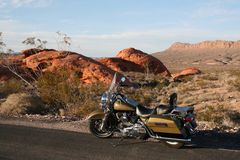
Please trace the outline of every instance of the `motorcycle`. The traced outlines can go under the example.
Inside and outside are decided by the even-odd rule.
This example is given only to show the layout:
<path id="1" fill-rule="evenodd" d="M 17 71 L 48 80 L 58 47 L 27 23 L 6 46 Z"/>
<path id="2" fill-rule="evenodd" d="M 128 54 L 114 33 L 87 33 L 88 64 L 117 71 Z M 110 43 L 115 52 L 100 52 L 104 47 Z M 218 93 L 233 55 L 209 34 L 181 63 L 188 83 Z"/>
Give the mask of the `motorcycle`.
<path id="1" fill-rule="evenodd" d="M 195 133 L 197 125 L 195 119 L 194 109 L 192 106 L 182 107 L 177 106 L 177 94 L 175 93 L 171 94 L 169 98 L 169 104 L 164 105 L 162 104 L 154 108 L 150 108 L 146 107 L 118 92 L 118 88 L 123 85 L 126 81 L 126 77 L 120 77 L 120 80 L 117 81 L 117 74 L 115 74 L 111 84 L 107 92 L 103 93 L 101 100 L 101 110 L 97 110 L 90 114 L 88 118 L 88 122 L 90 133 L 99 138 L 106 138 L 110 137 L 115 133 L 119 133 L 123 137 L 129 137 L 141 139 L 146 139 L 151 138 L 156 139 L 161 141 L 167 145 L 173 148 L 179 148 L 183 146 L 188 142 L 191 142 L 191 136 Z"/>

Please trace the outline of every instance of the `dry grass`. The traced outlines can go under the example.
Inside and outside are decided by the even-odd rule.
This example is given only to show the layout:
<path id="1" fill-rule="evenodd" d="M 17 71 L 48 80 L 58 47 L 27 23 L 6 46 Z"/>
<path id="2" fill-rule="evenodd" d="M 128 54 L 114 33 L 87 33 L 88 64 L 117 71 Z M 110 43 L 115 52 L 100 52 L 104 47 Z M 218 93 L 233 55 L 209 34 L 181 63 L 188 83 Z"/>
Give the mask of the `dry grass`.
<path id="1" fill-rule="evenodd" d="M 11 80 L 1 82 L 0 87 L 0 92 L 1 98 L 5 98 L 6 97 L 10 94 L 15 93 L 17 93 L 21 91 L 25 88 L 23 83 L 21 83 L 23 82 L 15 79 L 9 79 Z"/>
<path id="2" fill-rule="evenodd" d="M 234 79 L 230 81 L 229 80 L 229 84 L 232 88 L 234 90 L 240 91 L 240 71 L 232 71 L 231 73 L 230 71 L 230 76 L 233 77 L 234 77 Z"/>
<path id="3" fill-rule="evenodd" d="M 238 118 L 240 114 L 240 93 L 238 89 L 239 84 L 238 72 L 233 72 L 226 71 L 222 72 L 206 72 L 199 75 L 189 76 L 183 77 L 174 82 L 164 79 L 169 83 L 163 83 L 162 77 L 151 79 L 159 82 L 158 86 L 153 86 L 143 87 L 138 90 L 132 91 L 133 93 L 125 93 L 130 97 L 134 98 L 140 102 L 150 107 L 153 107 L 160 103 L 168 103 L 168 97 L 171 93 L 176 92 L 178 93 L 178 105 L 183 106 L 194 105 L 198 116 L 198 121 L 208 121 L 212 123 L 216 127 L 226 126 L 231 127 L 240 127 Z M 144 81 L 144 76 L 143 79 L 138 79 L 138 82 Z M 229 86 L 232 86 L 231 90 L 229 90 Z M 142 78 L 139 75 L 138 78 Z"/>
<path id="4" fill-rule="evenodd" d="M 226 72 L 215 72 L 217 73 L 206 72 L 199 75 L 189 76 L 183 77 L 174 82 L 169 79 L 164 78 L 160 76 L 148 75 L 147 79 L 145 74 L 135 73 L 128 73 L 126 74 L 132 81 L 137 83 L 141 86 L 139 89 L 123 88 L 120 92 L 131 98 L 132 98 L 149 107 L 155 107 L 161 103 L 168 104 L 168 97 L 171 93 L 176 92 L 178 93 L 178 104 L 181 106 L 194 105 L 196 111 L 198 116 L 198 121 L 208 121 L 212 123 L 216 126 L 228 126 L 232 127 L 239 126 L 240 112 L 240 73 L 236 71 L 232 72 L 224 71 Z M 100 98 L 101 94 L 106 90 L 108 86 L 98 83 L 86 86 L 81 84 L 77 75 L 70 80 L 67 71 L 61 70 L 54 73 L 46 73 L 39 77 L 37 84 L 36 83 L 41 98 L 45 105 L 44 109 L 44 113 L 48 113 L 73 116 L 84 117 L 97 108 L 99 108 Z M 23 114 L 29 111 L 24 105 L 17 106 L 12 105 L 9 101 L 1 105 L 1 112 L 8 114 L 12 113 L 17 114 Z M 21 85 L 18 88 L 18 83 L 11 81 L 0 87 L 3 89 L 9 89 L 8 93 L 14 93 L 22 90 Z M 9 86 L 13 86 L 17 85 L 11 89 Z M 6 107 L 9 105 L 13 107 Z"/>
<path id="5" fill-rule="evenodd" d="M 92 111 L 99 107 L 100 99 L 100 95 L 107 89 L 103 84 L 99 83 L 88 85 L 87 86 L 80 83 L 79 77 L 73 77 L 69 80 L 69 74 L 64 70 L 60 70 L 54 73 L 49 72 L 44 74 L 38 79 L 37 86 L 41 97 L 43 101 L 46 105 L 46 112 L 54 114 L 59 114 L 59 112 L 69 115 L 72 115 L 80 117 L 84 117 Z"/>
<path id="6" fill-rule="evenodd" d="M 30 95 L 25 93 L 15 93 L 8 96 L 5 102 L 2 103 L 0 107 L 0 114 L 8 115 L 12 115 L 29 114 L 33 114 L 40 113 L 44 110 L 44 106 L 40 98 L 35 96 Z"/>
<path id="7" fill-rule="evenodd" d="M 198 121 L 204 121 L 211 122 L 216 125 L 214 126 L 216 127 L 226 127 L 230 128 L 239 127 L 240 125 L 240 112 L 231 110 L 222 105 L 212 106 L 206 105 L 203 109 L 198 112 L 198 116 L 197 117 Z"/>

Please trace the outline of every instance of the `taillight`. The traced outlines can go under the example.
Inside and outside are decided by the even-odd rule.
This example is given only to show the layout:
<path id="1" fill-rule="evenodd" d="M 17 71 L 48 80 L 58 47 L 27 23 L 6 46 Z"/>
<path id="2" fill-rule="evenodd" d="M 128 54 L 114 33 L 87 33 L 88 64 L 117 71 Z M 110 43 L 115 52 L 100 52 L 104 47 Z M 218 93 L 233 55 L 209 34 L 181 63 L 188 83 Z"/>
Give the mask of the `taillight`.
<path id="1" fill-rule="evenodd" d="M 189 122 L 193 121 L 194 118 L 192 117 L 185 117 L 184 119 L 183 117 L 184 122 Z"/>

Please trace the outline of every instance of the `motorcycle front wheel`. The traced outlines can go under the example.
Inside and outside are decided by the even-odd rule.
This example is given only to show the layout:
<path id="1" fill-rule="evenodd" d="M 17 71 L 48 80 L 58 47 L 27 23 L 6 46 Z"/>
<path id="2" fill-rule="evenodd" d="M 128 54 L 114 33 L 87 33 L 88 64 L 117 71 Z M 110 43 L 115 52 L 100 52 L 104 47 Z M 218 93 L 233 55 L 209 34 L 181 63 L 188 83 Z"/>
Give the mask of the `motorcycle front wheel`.
<path id="1" fill-rule="evenodd" d="M 183 142 L 169 141 L 164 141 L 164 144 L 172 148 L 174 148 L 178 149 L 182 147 L 182 145 L 183 147 L 185 143 Z"/>
<path id="2" fill-rule="evenodd" d="M 107 138 L 112 136 L 113 132 L 114 131 L 102 131 L 100 128 L 100 127 L 102 123 L 102 119 L 90 119 L 89 122 L 89 129 L 90 133 L 91 133 L 95 136 L 99 138 Z"/>

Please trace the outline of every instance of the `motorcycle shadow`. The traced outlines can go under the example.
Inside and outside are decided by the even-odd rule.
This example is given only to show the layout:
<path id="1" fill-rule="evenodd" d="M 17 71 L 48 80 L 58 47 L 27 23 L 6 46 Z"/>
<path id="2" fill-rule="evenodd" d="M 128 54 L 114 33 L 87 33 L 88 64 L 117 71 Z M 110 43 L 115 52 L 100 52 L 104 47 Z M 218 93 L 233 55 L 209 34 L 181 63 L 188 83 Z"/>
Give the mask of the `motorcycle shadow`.
<path id="1" fill-rule="evenodd" d="M 113 137 L 110 139 L 115 140 L 110 143 L 113 147 L 123 146 L 134 145 L 136 145 L 145 143 L 148 141 L 142 140 L 137 139 L 139 140 L 137 140 L 133 138 L 129 138 L 129 137 L 127 138 Z"/>
<path id="2" fill-rule="evenodd" d="M 193 148 L 191 149 L 198 148 L 204 148 L 219 149 L 240 150 L 240 133 L 220 133 L 215 131 L 209 130 L 205 130 L 207 131 L 201 131 L 196 134 L 192 139 L 192 143 L 190 143 L 194 145 L 187 145 L 183 148 Z"/>

